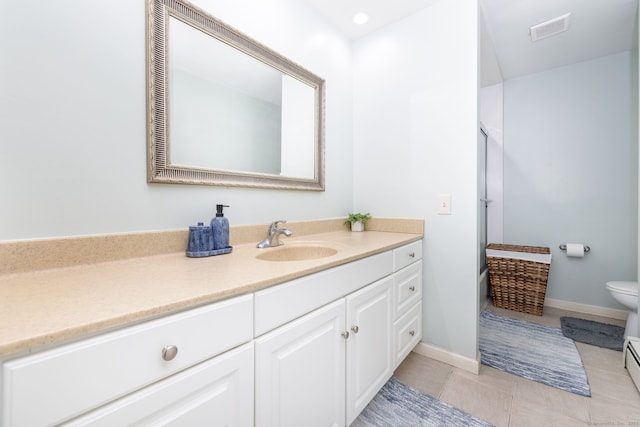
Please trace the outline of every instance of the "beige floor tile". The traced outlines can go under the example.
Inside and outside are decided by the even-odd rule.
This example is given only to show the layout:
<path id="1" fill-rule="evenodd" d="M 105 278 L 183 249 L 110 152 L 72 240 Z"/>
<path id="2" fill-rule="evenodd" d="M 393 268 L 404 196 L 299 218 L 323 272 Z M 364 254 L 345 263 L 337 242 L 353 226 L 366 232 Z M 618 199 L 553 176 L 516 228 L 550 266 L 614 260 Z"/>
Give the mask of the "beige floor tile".
<path id="1" fill-rule="evenodd" d="M 545 406 L 532 403 L 521 402 L 519 405 L 513 405 L 510 415 L 510 427 L 538 427 L 545 426 L 574 427 L 591 426 L 590 421 L 586 420 L 577 419 L 564 414 L 551 410 Z"/>
<path id="2" fill-rule="evenodd" d="M 625 369 L 623 367 L 622 352 L 608 349 L 577 342 L 576 345 L 585 367 L 594 368 L 598 368 L 608 370 L 615 372 L 620 372 Z"/>
<path id="3" fill-rule="evenodd" d="M 591 420 L 594 426 L 614 426 L 635 427 L 640 426 L 640 396 L 629 396 L 629 400 L 623 401 L 603 395 L 595 394 L 588 403 Z"/>
<path id="4" fill-rule="evenodd" d="M 508 373 L 494 368 L 483 365 L 481 365 L 479 374 L 477 375 L 469 372 L 453 368 L 455 373 L 469 380 L 477 382 L 482 385 L 499 390 L 512 392 L 516 381 L 517 377 Z"/>
<path id="5" fill-rule="evenodd" d="M 542 408 L 558 416 L 563 416 L 584 422 L 589 422 L 588 397 L 582 396 L 519 377 L 516 378 L 512 401 L 512 412 L 517 409 L 522 408 L 529 410 L 537 408 Z"/>
<path id="6" fill-rule="evenodd" d="M 593 396 L 599 395 L 625 402 L 635 401 L 637 404 L 640 409 L 640 399 L 636 388 L 626 369 L 622 368 L 619 372 L 613 372 L 609 370 L 593 367 L 587 365 L 586 370 Z"/>
<path id="7" fill-rule="evenodd" d="M 394 374 L 398 379 L 408 385 L 424 392 L 434 397 L 439 397 L 446 383 L 453 368 L 449 365 L 412 352 L 396 370 Z"/>
<path id="8" fill-rule="evenodd" d="M 440 397 L 441 400 L 477 417 L 493 424 L 497 427 L 509 426 L 509 418 L 511 395 L 511 387 L 507 387 L 506 389 L 491 387 L 477 381 L 462 373 L 463 371 L 455 370 L 450 376 Z"/>

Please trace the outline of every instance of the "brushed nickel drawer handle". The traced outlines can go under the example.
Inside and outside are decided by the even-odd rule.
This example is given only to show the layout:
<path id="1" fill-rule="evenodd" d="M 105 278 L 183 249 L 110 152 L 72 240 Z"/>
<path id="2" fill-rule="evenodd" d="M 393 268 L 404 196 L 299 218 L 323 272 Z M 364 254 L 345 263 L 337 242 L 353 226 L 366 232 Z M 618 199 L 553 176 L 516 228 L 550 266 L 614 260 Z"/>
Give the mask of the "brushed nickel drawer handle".
<path id="1" fill-rule="evenodd" d="M 414 287 L 416 286 L 410 286 L 409 289 L 410 291 L 414 292 L 416 288 Z"/>
<path id="2" fill-rule="evenodd" d="M 415 254 L 416 253 L 412 252 L 410 254 L 409 252 L 409 257 L 414 258 L 415 258 Z"/>
<path id="3" fill-rule="evenodd" d="M 349 332 L 347 331 L 345 331 L 341 333 L 341 335 L 344 339 L 348 339 L 349 337 Z"/>
<path id="4" fill-rule="evenodd" d="M 357 326 L 352 326 L 351 329 L 352 332 L 356 334 L 359 332 L 359 327 Z"/>
<path id="5" fill-rule="evenodd" d="M 415 331 L 411 330 L 410 332 L 409 330 L 409 335 L 413 336 L 411 337 L 415 336 Z"/>
<path id="6" fill-rule="evenodd" d="M 173 360 L 176 356 L 178 352 L 178 350 L 177 346 L 173 345 L 167 345 L 169 346 L 165 346 L 162 350 L 162 357 L 165 361 L 169 361 Z"/>

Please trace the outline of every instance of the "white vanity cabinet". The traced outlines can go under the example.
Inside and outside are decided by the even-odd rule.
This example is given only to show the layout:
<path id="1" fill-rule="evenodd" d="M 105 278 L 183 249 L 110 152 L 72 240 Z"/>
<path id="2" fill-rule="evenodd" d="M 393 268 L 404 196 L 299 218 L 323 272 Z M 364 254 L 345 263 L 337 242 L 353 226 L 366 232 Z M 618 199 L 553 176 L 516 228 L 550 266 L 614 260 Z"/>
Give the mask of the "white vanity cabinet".
<path id="1" fill-rule="evenodd" d="M 346 297 L 319 309 L 256 339 L 256 426 L 337 426 L 351 423 L 392 374 L 392 279 L 388 277 Z"/>
<path id="2" fill-rule="evenodd" d="M 411 317 L 421 306 L 421 276 L 416 275 L 421 269 L 419 261 L 421 256 L 421 241 L 314 275 L 257 292 L 255 296 L 256 333 L 267 332 L 255 339 L 256 353 L 256 427 L 275 426 L 349 426 L 390 377 L 400 360 L 421 338 L 420 327 L 414 323 L 422 317 Z M 322 306 L 313 301 L 334 301 Z M 402 346 L 402 352 L 396 351 L 397 346 Z M 394 274 L 394 266 L 401 270 Z"/>
<path id="3" fill-rule="evenodd" d="M 180 414 L 180 419 L 189 420 L 189 410 L 196 418 L 203 408 L 220 413 L 239 411 L 227 402 L 234 401 L 242 406 L 241 411 L 251 415 L 236 425 L 252 426 L 253 399 L 253 358 L 252 345 L 237 353 L 223 353 L 245 343 L 251 343 L 253 336 L 253 295 L 246 295 L 144 323 L 3 363 L 2 426 L 7 427 L 56 425 L 79 416 L 86 416 L 88 420 L 110 420 L 119 420 L 114 425 L 127 425 L 150 416 L 155 410 L 161 419 L 171 419 L 160 410 Z M 89 411 L 105 404 L 112 413 L 108 419 L 105 411 L 93 415 Z M 169 401 L 182 406 L 180 412 L 169 407 Z M 223 398 L 212 397 L 214 393 L 227 395 Z M 183 423 L 179 425 L 197 425 L 189 422 Z M 236 416 L 231 412 L 228 417 L 232 419 Z M 160 422 L 154 425 L 171 425 Z"/>

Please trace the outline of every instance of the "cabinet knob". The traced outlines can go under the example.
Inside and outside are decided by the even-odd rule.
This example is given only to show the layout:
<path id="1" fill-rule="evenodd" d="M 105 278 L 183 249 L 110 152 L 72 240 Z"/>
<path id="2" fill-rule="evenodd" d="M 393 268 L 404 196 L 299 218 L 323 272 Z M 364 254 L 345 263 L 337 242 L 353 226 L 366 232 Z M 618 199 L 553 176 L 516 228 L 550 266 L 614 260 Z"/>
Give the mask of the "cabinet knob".
<path id="1" fill-rule="evenodd" d="M 414 292 L 416 288 L 414 287 L 416 286 L 410 286 L 409 289 L 410 291 Z"/>
<path id="2" fill-rule="evenodd" d="M 415 254 L 416 253 L 412 252 L 410 254 L 409 252 L 409 257 L 414 258 L 415 258 Z"/>
<path id="3" fill-rule="evenodd" d="M 178 350 L 177 346 L 171 345 L 166 345 L 162 350 L 162 357 L 165 361 L 169 361 L 173 360 L 176 356 L 178 352 Z"/>
<path id="4" fill-rule="evenodd" d="M 352 332 L 356 334 L 359 332 L 359 327 L 357 326 L 352 326 L 351 329 Z"/>
<path id="5" fill-rule="evenodd" d="M 409 335 L 414 336 L 415 335 L 415 331 L 411 330 L 410 332 L 409 330 Z"/>
<path id="6" fill-rule="evenodd" d="M 348 339 L 350 334 L 349 333 L 348 331 L 345 331 L 341 333 L 341 335 L 344 339 Z"/>

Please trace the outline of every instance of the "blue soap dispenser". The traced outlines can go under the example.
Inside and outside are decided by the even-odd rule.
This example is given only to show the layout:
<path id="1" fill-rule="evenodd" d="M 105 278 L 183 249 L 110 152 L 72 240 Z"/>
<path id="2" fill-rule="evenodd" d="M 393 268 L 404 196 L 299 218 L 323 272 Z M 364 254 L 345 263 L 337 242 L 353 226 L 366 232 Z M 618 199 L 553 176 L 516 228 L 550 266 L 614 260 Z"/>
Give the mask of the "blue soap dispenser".
<path id="1" fill-rule="evenodd" d="M 215 250 L 223 250 L 229 248 L 229 223 L 228 219 L 224 217 L 223 210 L 224 207 L 229 207 L 228 205 L 216 204 L 216 215 L 211 221 L 210 225 L 213 237 L 214 247 Z"/>

